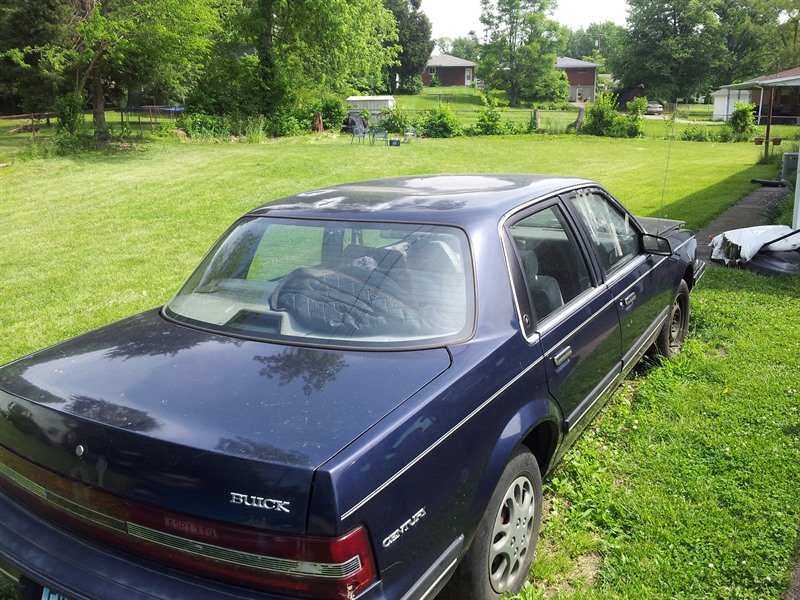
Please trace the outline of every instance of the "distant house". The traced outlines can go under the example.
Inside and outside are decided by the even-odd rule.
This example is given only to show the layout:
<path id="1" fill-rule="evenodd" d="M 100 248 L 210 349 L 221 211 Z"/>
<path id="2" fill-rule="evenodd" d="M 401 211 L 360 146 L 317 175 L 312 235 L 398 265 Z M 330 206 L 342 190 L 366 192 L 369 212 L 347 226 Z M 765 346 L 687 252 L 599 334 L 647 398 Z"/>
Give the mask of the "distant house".
<path id="1" fill-rule="evenodd" d="M 475 74 L 477 69 L 477 63 L 450 55 L 444 54 L 431 56 L 422 75 L 423 85 L 430 86 L 434 76 L 444 86 L 471 86 L 475 78 Z"/>
<path id="2" fill-rule="evenodd" d="M 759 77 L 737 84 L 728 85 L 713 93 L 714 101 L 714 119 L 721 120 L 726 120 L 734 110 L 736 101 L 751 103 L 757 105 L 758 123 L 765 123 L 771 113 L 773 124 L 800 124 L 800 66 L 792 69 L 769 75 Z"/>
<path id="3" fill-rule="evenodd" d="M 557 57 L 556 64 L 556 68 L 566 73 L 570 88 L 569 99 L 570 102 L 594 102 L 596 93 L 598 70 L 601 65 L 590 62 L 567 57 Z"/>

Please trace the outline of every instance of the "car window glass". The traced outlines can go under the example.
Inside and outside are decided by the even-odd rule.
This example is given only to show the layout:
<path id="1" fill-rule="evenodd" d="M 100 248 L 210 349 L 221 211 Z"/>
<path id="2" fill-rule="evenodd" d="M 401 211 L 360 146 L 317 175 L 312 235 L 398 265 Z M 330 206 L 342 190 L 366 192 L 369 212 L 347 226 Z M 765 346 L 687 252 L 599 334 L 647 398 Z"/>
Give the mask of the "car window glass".
<path id="1" fill-rule="evenodd" d="M 630 221 L 629 215 L 621 210 L 600 194 L 588 191 L 580 191 L 570 200 L 580 217 L 597 251 L 599 261 L 606 274 L 610 274 L 639 254 L 639 235 Z"/>
<path id="2" fill-rule="evenodd" d="M 175 298 L 167 306 L 164 314 L 176 320 L 224 332 L 271 340 L 289 339 L 322 346 L 414 347 L 444 344 L 464 338 L 471 332 L 474 314 L 474 287 L 472 282 L 468 243 L 462 230 L 451 227 L 397 223 L 349 222 L 271 218 L 246 218 L 237 223 L 215 246 Z"/>
<path id="3" fill-rule="evenodd" d="M 560 209 L 554 206 L 540 211 L 521 220 L 512 225 L 509 230 L 515 244 L 519 260 L 524 272 L 530 298 L 538 321 L 543 319 L 571 301 L 591 286 L 588 270 L 579 246 Z"/>

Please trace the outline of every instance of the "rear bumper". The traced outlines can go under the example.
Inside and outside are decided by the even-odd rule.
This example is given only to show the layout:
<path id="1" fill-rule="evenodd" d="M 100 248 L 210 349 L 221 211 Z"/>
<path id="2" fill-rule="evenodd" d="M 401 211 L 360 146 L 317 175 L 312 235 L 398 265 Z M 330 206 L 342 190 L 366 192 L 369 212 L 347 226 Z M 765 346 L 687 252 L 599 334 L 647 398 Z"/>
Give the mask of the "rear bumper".
<path id="1" fill-rule="evenodd" d="M 150 600 L 159 599 L 182 600 L 287 600 L 276 596 L 219 584 L 183 573 L 163 568 L 85 541 L 32 514 L 4 494 L 0 492 L 0 564 L 6 572 L 15 575 L 20 572 L 36 582 L 75 600 Z M 380 598 L 379 584 L 364 593 L 360 598 Z"/>

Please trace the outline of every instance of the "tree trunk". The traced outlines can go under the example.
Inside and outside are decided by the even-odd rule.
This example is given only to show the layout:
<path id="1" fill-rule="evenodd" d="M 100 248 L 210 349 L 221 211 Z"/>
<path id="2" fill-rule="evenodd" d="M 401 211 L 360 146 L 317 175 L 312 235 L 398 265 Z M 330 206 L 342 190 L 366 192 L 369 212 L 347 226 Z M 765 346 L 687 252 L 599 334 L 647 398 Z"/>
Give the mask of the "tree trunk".
<path id="1" fill-rule="evenodd" d="M 93 83 L 93 113 L 95 132 L 95 137 L 100 140 L 105 141 L 110 138 L 105 117 L 105 106 L 103 85 L 101 80 L 98 76 Z"/>

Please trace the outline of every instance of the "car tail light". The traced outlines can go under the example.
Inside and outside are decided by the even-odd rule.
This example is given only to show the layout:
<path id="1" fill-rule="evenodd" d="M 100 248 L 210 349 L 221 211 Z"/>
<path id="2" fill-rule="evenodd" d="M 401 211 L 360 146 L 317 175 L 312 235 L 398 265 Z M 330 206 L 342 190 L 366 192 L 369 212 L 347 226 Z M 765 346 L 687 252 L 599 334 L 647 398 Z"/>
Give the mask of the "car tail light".
<path id="1" fill-rule="evenodd" d="M 169 512 L 92 489 L 41 469 L 0 448 L 0 487 L 30 508 L 84 536 L 157 561 L 162 564 L 214 580 L 259 590 L 312 598 L 341 600 L 354 597 L 376 581 L 377 575 L 367 531 L 363 526 L 335 538 L 275 534 L 253 527 L 245 527 Z M 71 498 L 80 498 L 79 504 Z"/>

